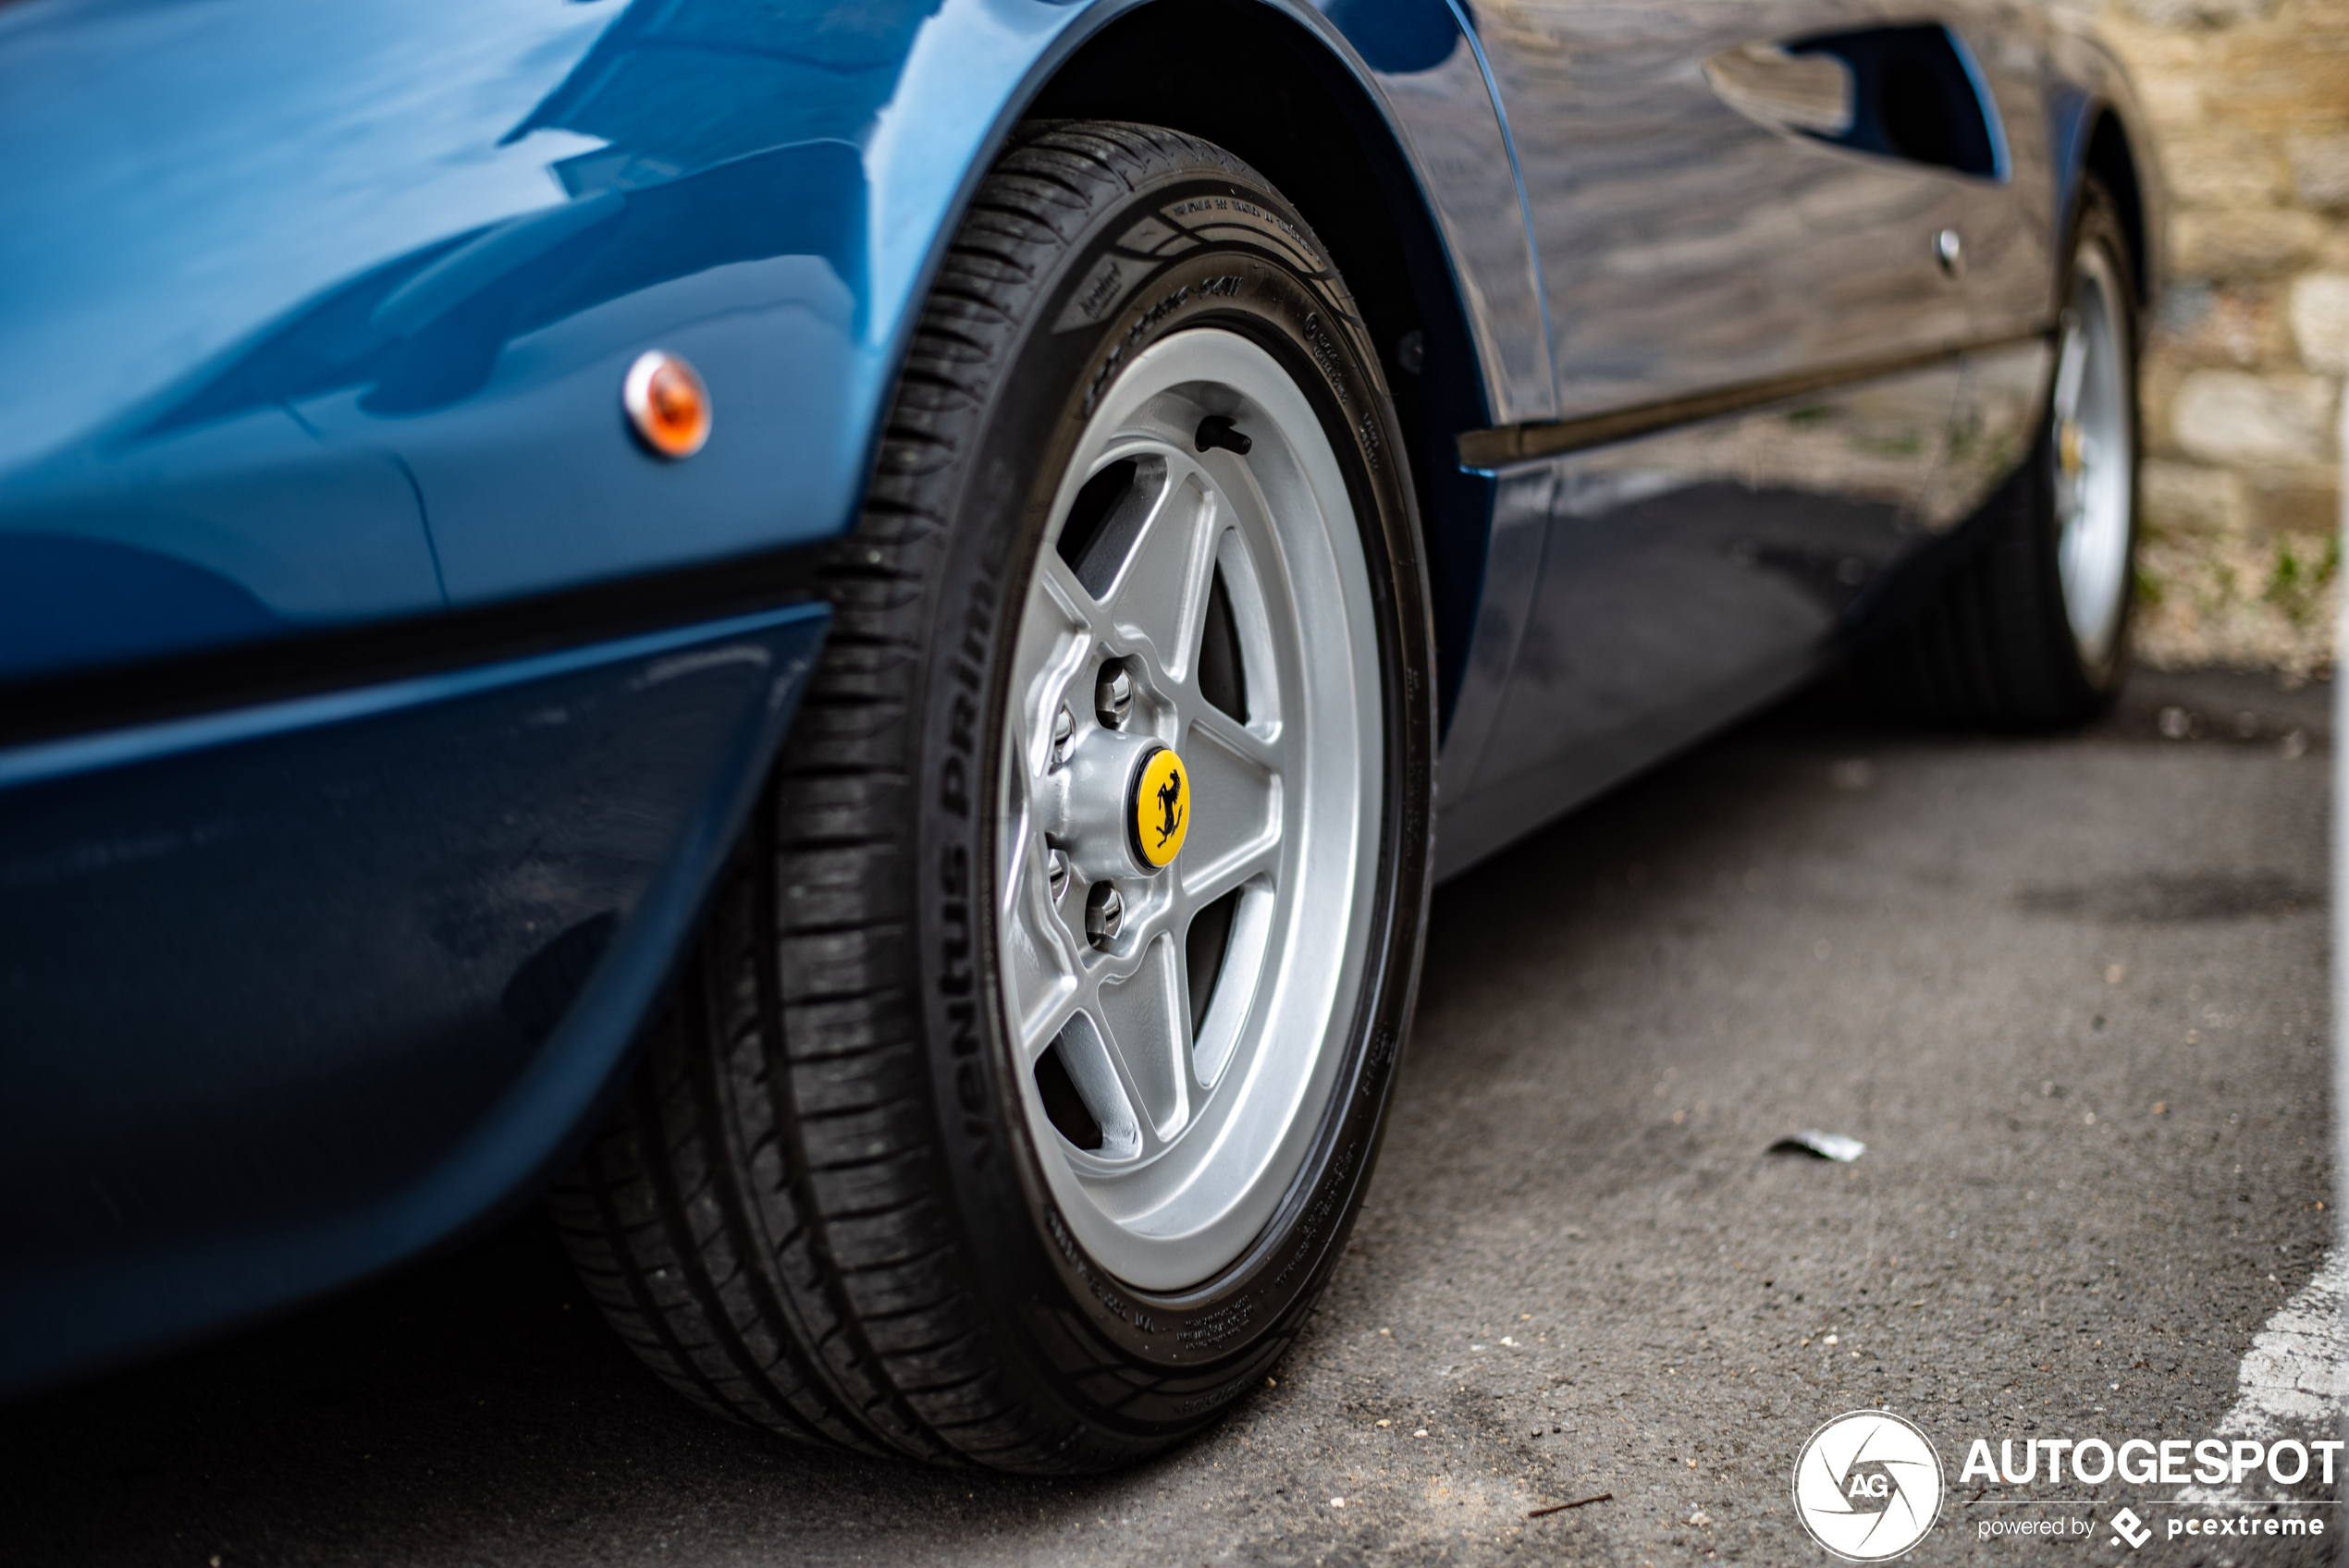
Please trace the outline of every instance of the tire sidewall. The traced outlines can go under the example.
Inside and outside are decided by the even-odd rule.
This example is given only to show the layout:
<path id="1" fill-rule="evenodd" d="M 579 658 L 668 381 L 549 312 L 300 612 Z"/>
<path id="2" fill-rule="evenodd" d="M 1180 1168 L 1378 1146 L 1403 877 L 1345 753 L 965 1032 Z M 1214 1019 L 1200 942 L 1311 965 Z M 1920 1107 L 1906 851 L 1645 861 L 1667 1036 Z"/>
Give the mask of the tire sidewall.
<path id="1" fill-rule="evenodd" d="M 1332 1268 L 1373 1161 L 1416 984 L 1428 888 L 1434 725 L 1430 622 L 1419 534 L 1394 411 L 1358 314 L 1310 230 L 1260 179 L 1196 166 L 1144 181 L 1096 216 L 1037 293 L 984 415 L 945 541 L 918 713 L 915 927 L 922 1023 L 951 1202 L 967 1256 L 963 1270 L 999 1343 L 997 1359 L 1032 1402 L 1075 1419 L 1072 1444 L 1153 1447 L 1196 1427 L 1260 1378 L 1294 1336 Z M 1382 670 L 1384 794 L 1364 982 L 1321 1129 L 1273 1218 L 1242 1258 L 1199 1289 L 1174 1295 L 1138 1291 L 1116 1280 L 1084 1250 L 1052 1203 L 1026 1117 L 995 962 L 996 806 L 1012 646 L 1057 486 L 1098 394 L 1150 343 L 1208 325 L 1239 331 L 1273 353 L 1313 402 L 1347 478 L 1369 568 Z M 1102 293 L 1103 260 L 1140 219 L 1167 214 L 1222 217 L 1221 238 L 1131 278 L 1094 322 L 1066 323 Z M 1109 1387 L 1077 1377 L 1116 1367 Z"/>

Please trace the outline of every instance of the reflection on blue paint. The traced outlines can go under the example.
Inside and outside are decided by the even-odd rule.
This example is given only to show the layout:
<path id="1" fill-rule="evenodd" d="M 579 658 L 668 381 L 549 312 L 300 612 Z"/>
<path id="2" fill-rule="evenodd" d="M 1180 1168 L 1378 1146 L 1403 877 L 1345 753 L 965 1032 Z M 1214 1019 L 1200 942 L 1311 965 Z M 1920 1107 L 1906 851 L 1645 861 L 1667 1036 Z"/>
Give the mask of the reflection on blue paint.
<path id="1" fill-rule="evenodd" d="M 1448 59 L 1460 43 L 1460 33 L 1449 7 L 1441 0 L 1331 0 L 1324 12 L 1375 71 L 1384 75 L 1411 75 L 1435 68 Z"/>
<path id="2" fill-rule="evenodd" d="M 29 533 L 0 533 L 0 669 L 27 672 L 136 657 L 191 645 L 240 641 L 266 634 L 281 622 L 240 583 L 169 555 L 108 541 Z"/>
<path id="3" fill-rule="evenodd" d="M 203 7 L 44 0 L 0 18 L 0 354 L 45 373 L 0 386 L 0 533 L 76 540 L 185 567 L 110 594 L 69 575 L 72 605 L 0 643 L 0 679 L 477 602 L 824 537 L 849 521 L 898 320 L 875 321 L 867 251 L 874 225 L 863 150 L 941 0 L 751 6 L 722 0 L 562 4 L 556 0 L 430 0 L 338 6 L 330 21 L 289 0 L 220 0 Z M 687 354 L 708 380 L 718 418 L 711 446 L 690 465 L 655 463 L 626 438 L 617 392 L 626 362 L 653 343 Z M 185 609 L 126 617 L 188 583 Z M 249 610 L 221 613 L 222 584 Z M 976 83 L 983 105 L 1007 84 Z"/>

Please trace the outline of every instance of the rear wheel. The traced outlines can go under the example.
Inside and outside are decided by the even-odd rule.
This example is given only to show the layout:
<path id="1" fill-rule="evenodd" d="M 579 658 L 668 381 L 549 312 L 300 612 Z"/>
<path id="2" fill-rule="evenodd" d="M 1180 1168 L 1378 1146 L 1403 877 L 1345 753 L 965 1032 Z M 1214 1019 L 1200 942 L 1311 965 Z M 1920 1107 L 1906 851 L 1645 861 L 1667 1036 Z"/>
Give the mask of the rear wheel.
<path id="1" fill-rule="evenodd" d="M 2135 313 L 2126 245 L 2111 198 L 2089 178 L 2075 228 L 2054 373 L 2041 436 L 2024 468 L 2000 495 L 1978 550 L 1953 569 L 1922 615 L 1868 659 L 1867 675 L 1897 705 L 1928 717 L 2011 728 L 2049 728 L 2082 722 L 2102 709 L 2118 691 L 2127 666 L 2126 627 L 2134 580 L 2138 459 Z"/>
<path id="2" fill-rule="evenodd" d="M 1424 579 L 1391 408 L 1351 300 L 1308 227 L 1258 175 L 1214 147 L 1151 127 L 1085 122 L 1027 129 L 983 186 L 920 323 L 862 521 L 837 557 L 835 631 L 770 789 L 626 1106 L 554 1203 L 573 1253 L 607 1314 L 655 1369 L 702 1404 L 793 1435 L 868 1450 L 1025 1469 L 1093 1469 L 1134 1460 L 1193 1430 L 1264 1377 L 1321 1292 L 1369 1174 L 1416 975 L 1427 882 L 1433 724 Z"/>

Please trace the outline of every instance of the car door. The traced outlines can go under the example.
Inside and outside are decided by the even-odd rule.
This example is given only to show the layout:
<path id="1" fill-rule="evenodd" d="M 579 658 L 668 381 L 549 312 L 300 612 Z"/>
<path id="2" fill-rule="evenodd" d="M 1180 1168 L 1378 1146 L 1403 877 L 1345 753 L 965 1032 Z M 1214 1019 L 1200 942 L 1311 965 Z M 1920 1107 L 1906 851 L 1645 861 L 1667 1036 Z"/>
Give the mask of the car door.
<path id="1" fill-rule="evenodd" d="M 1940 276 L 1933 245 L 1940 229 L 1965 225 L 1971 192 L 1931 170 L 1995 171 L 1997 147 L 1960 147 L 1918 93 L 1923 22 L 1900 26 L 1868 0 L 1755 0 L 1731 5 L 1623 5 L 1578 0 L 1510 0 L 1493 6 L 1483 36 L 1519 158 L 1548 294 L 1563 410 L 1568 416 L 1607 411 L 1941 344 L 1964 330 L 1965 297 Z"/>
<path id="2" fill-rule="evenodd" d="M 1935 472 L 1924 507 L 1926 530 L 1939 532 L 1961 525 L 1998 492 L 2035 441 L 2054 366 L 2055 283 L 2069 215 L 2059 191 L 2056 106 L 2078 93 L 2057 67 L 2048 18 L 2033 8 L 2013 8 L 1971 0 L 1954 23 L 1969 45 L 2003 139 L 2004 183 L 1976 195 L 1964 233 L 1967 261 L 1962 283 L 1966 300 L 1968 345 L 1947 455 Z"/>
<path id="3" fill-rule="evenodd" d="M 1966 285 L 1974 248 L 1998 252 L 2013 239 L 2007 149 L 1962 29 L 1863 0 L 1764 0 L 1699 6 L 1510 0 L 1480 11 L 1481 33 L 1518 154 L 1544 281 L 1562 418 L 1552 425 L 1479 433 L 1462 443 L 1463 458 L 1534 490 L 1543 545 L 1498 715 L 1475 759 L 1446 757 L 1446 867 L 1457 865 L 1814 669 L 1870 586 L 1927 532 L 1925 502 L 1947 444 L 1976 318 Z"/>

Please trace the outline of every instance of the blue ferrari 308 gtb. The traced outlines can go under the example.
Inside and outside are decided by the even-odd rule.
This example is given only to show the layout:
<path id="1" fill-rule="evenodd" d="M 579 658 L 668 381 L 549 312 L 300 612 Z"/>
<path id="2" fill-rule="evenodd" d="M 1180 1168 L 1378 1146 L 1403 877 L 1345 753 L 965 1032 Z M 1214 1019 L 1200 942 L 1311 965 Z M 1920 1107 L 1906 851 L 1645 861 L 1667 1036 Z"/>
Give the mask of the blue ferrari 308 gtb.
<path id="1" fill-rule="evenodd" d="M 2091 715 L 2121 679 L 2134 549 L 2137 346 L 2159 270 L 2160 192 L 2127 82 L 2093 41 L 1999 0 L 19 0 L 0 12 L 0 1391 L 43 1386 L 345 1286 L 546 1199 L 602 1310 L 645 1361 L 700 1404 L 811 1442 L 1036 1471 L 1114 1466 L 1180 1439 L 1264 1378 L 1323 1290 L 1370 1177 L 1409 1019 L 1432 883 L 1838 661 L 1910 712 L 1975 726 L 2060 728 Z"/>

